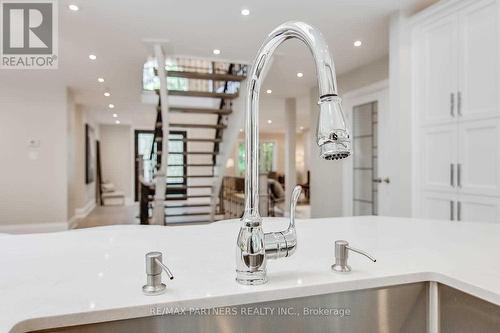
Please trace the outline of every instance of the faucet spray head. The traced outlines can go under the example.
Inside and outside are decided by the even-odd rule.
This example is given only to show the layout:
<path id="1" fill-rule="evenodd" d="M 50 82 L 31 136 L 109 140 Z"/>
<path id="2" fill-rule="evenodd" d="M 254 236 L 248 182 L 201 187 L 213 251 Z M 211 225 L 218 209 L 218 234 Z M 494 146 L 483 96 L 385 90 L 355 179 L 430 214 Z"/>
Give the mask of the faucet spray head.
<path id="1" fill-rule="evenodd" d="M 320 148 L 320 157 L 326 160 L 336 160 L 346 158 L 351 154 L 351 141 L 349 131 L 348 131 L 344 115 L 341 105 L 341 98 L 334 94 L 322 95 L 319 102 L 320 112 L 317 125 L 317 143 Z"/>

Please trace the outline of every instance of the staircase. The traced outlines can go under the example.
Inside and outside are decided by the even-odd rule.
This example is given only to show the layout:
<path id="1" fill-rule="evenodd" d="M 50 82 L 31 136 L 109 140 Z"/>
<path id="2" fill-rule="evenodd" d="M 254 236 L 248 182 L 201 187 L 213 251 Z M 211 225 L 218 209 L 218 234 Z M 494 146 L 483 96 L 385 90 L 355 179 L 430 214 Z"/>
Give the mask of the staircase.
<path id="1" fill-rule="evenodd" d="M 224 134 L 232 112 L 233 99 L 238 98 L 240 84 L 246 77 L 247 65 L 213 63 L 209 65 L 203 68 L 177 65 L 174 70 L 167 70 L 167 82 L 169 107 L 168 111 L 169 141 L 166 200 L 165 209 L 165 224 L 207 223 L 222 217 L 217 214 L 212 215 L 213 203 L 217 201 L 219 193 L 214 193 L 221 187 L 217 185 L 217 161 L 221 161 L 220 156 L 221 152 L 220 147 L 224 139 Z M 161 140 L 163 140 L 161 111 L 160 104 L 157 109 L 157 116 L 155 136 L 155 146 L 156 157 L 158 162 L 161 155 Z M 182 84 L 184 89 L 175 89 Z"/>

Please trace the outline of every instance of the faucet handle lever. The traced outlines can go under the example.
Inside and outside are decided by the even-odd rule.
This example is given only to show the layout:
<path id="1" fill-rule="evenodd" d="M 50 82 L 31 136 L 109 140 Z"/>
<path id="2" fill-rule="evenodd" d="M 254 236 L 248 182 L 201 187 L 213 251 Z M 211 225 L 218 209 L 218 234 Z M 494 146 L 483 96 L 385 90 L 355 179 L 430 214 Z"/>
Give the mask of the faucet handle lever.
<path id="1" fill-rule="evenodd" d="M 295 219 L 297 203 L 302 191 L 302 187 L 300 185 L 296 185 L 298 186 L 295 186 L 292 192 L 290 202 L 290 223 L 289 228 L 291 228 L 295 227 Z"/>
<path id="2" fill-rule="evenodd" d="M 339 272 L 350 272 L 351 268 L 348 264 L 348 252 L 351 251 L 362 255 L 374 262 L 376 262 L 376 259 L 364 251 L 351 247 L 347 241 L 343 240 L 336 240 L 335 243 L 335 264 L 331 266 L 332 270 Z"/>

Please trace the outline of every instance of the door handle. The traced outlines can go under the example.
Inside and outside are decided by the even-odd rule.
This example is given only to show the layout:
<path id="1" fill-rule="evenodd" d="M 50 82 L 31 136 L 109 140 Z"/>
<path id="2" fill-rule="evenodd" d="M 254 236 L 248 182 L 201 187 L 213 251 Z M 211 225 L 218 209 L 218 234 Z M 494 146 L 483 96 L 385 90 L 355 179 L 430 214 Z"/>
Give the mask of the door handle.
<path id="1" fill-rule="evenodd" d="M 452 199 L 450 202 L 450 220 L 453 221 L 454 219 L 454 202 Z"/>
<path id="2" fill-rule="evenodd" d="M 384 182 L 388 184 L 390 183 L 390 179 L 391 178 L 387 177 L 383 179 L 379 177 L 374 179 L 373 178 L 373 182 L 377 183 L 381 183 Z"/>

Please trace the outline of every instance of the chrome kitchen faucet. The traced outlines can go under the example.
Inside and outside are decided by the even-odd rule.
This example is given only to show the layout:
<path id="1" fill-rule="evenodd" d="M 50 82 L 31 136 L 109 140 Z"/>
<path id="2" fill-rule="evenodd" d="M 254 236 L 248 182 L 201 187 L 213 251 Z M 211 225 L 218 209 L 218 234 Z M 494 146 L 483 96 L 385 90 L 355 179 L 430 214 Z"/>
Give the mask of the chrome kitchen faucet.
<path id="1" fill-rule="evenodd" d="M 351 144 L 350 139 L 341 105 L 341 100 L 337 93 L 337 85 L 334 65 L 327 45 L 319 30 L 303 22 L 288 22 L 281 25 L 269 34 L 260 49 L 255 59 L 249 76 L 250 80 L 248 84 L 246 106 L 246 167 L 245 190 L 245 209 L 240 230 L 237 238 L 236 259 L 237 282 L 249 285 L 258 285 L 266 282 L 266 260 L 287 257 L 293 254 L 296 248 L 297 240 L 295 229 L 295 207 L 301 191 L 300 185 L 294 188 L 292 195 L 289 227 L 283 231 L 264 234 L 262 227 L 262 219 L 259 213 L 259 139 L 258 114 L 259 98 L 262 76 L 276 48 L 286 40 L 296 38 L 304 42 L 311 52 L 314 59 L 319 90 L 319 99 L 318 103 L 320 110 L 317 127 L 317 143 L 320 149 L 320 156 L 324 159 L 329 160 L 347 158 L 351 153 Z"/>

